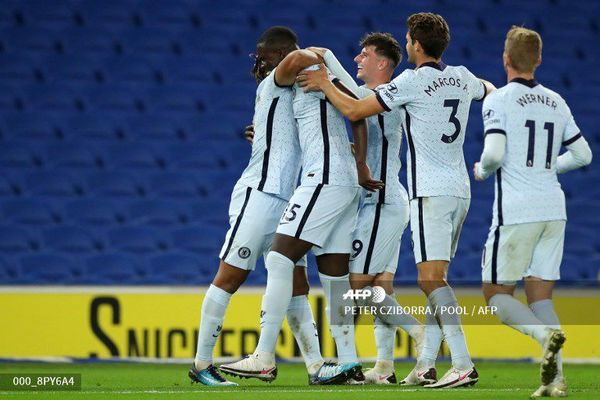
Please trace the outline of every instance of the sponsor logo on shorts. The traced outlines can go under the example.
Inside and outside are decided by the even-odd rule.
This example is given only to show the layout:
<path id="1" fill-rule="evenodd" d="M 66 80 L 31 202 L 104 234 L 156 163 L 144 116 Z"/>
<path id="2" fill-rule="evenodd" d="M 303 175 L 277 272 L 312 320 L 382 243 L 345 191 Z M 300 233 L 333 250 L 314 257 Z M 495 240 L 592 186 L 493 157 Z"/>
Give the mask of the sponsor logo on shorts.
<path id="1" fill-rule="evenodd" d="M 242 247 L 238 250 L 238 254 L 240 258 L 245 259 L 249 258 L 251 254 L 251 250 L 247 247 Z"/>

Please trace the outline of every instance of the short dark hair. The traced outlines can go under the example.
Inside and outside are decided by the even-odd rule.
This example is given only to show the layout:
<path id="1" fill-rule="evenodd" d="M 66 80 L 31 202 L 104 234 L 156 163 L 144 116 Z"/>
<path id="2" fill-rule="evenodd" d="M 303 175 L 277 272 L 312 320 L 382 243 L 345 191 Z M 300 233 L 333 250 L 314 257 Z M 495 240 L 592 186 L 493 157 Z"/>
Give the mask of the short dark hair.
<path id="1" fill-rule="evenodd" d="M 361 40 L 359 44 L 361 48 L 368 46 L 374 46 L 376 54 L 388 58 L 392 63 L 393 70 L 398 66 L 402 59 L 402 54 L 401 47 L 395 38 L 390 33 L 380 32 L 372 32 L 366 34 Z"/>
<path id="2" fill-rule="evenodd" d="M 430 13 L 418 13 L 410 16 L 407 20 L 407 26 L 412 42 L 418 40 L 426 54 L 431 57 L 440 58 L 447 47 L 450 40 L 450 36 L 448 24 L 441 15 Z"/>
<path id="3" fill-rule="evenodd" d="M 266 47 L 286 49 L 295 48 L 297 44 L 298 40 L 296 33 L 288 27 L 284 26 L 272 26 L 262 33 L 257 43 L 262 45 Z"/>

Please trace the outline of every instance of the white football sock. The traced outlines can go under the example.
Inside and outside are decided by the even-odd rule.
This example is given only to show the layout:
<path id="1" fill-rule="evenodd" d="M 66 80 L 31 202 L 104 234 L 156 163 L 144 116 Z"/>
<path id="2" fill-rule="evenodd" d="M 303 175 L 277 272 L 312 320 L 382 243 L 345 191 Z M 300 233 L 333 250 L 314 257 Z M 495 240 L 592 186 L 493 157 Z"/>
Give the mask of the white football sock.
<path id="1" fill-rule="evenodd" d="M 473 365 L 468 351 L 466 342 L 459 315 L 457 313 L 441 312 L 441 307 L 458 307 L 457 300 L 452 289 L 448 285 L 435 290 L 428 296 L 431 304 L 434 308 L 437 307 L 437 312 L 444 338 L 451 352 L 452 366 L 457 369 L 462 370 L 472 369 Z"/>
<path id="2" fill-rule="evenodd" d="M 374 322 L 374 329 L 375 341 L 377 349 L 377 362 L 384 361 L 390 362 L 393 370 L 394 350 L 394 345 L 397 326 L 385 324 L 377 315 Z"/>
<path id="3" fill-rule="evenodd" d="M 354 325 L 354 316 L 350 313 L 345 313 L 346 306 L 354 306 L 354 301 L 349 298 L 344 300 L 343 296 L 350 288 L 349 279 L 349 275 L 340 276 L 338 277 L 330 276 L 319 273 L 320 278 L 327 302 L 326 313 L 329 321 L 331 334 L 336 344 L 339 363 L 349 363 L 358 362 L 355 344 Z"/>
<path id="4" fill-rule="evenodd" d="M 512 296 L 507 294 L 497 294 L 489 299 L 489 305 L 497 308 L 496 313 L 500 320 L 505 324 L 512 327 L 520 332 L 532 337 L 543 346 L 548 333 L 546 325 L 536 317 L 534 313 L 526 306 Z"/>
<path id="5" fill-rule="evenodd" d="M 409 334 L 413 328 L 421 324 L 416 318 L 409 314 L 393 312 L 387 312 L 378 313 L 378 316 L 383 323 L 399 327 Z M 372 296 L 363 300 L 358 300 L 357 303 L 371 307 L 383 307 L 383 310 L 397 310 L 401 307 L 397 301 L 393 296 L 386 294 L 385 298 L 381 302 L 377 303 L 373 302 L 373 298 Z M 365 287 L 364 289 L 373 291 L 373 287 Z"/>
<path id="6" fill-rule="evenodd" d="M 308 299 L 306 295 L 292 297 L 287 312 L 287 321 L 297 342 L 304 359 L 307 369 L 311 369 L 311 366 L 324 363 L 321 355 L 318 335 L 312 311 Z"/>
<path id="7" fill-rule="evenodd" d="M 232 295 L 220 288 L 210 284 L 203 301 L 198 337 L 197 350 L 195 358 L 195 367 L 199 370 L 207 368 L 212 363 L 214 347 L 221 331 L 225 313 Z"/>
<path id="8" fill-rule="evenodd" d="M 290 302 L 292 297 L 293 287 L 293 276 L 294 262 L 281 254 L 270 250 L 265 261 L 265 265 L 268 272 L 266 289 L 263 297 L 261 311 L 261 333 L 257 347 L 257 351 L 263 357 L 268 359 L 263 360 L 268 363 L 274 363 L 275 349 L 278 336 Z"/>
<path id="9" fill-rule="evenodd" d="M 559 319 L 556 313 L 551 299 L 545 299 L 530 304 L 529 306 L 537 318 L 547 326 L 555 329 L 559 329 L 561 328 Z M 557 359 L 558 373 L 555 380 L 562 378 L 563 374 L 562 355 L 562 350 L 558 352 Z"/>
<path id="10" fill-rule="evenodd" d="M 428 311 L 425 318 L 425 340 L 419 357 L 417 363 L 417 369 L 426 369 L 435 368 L 435 364 L 443 338 L 443 333 L 434 314 L 434 309 L 428 298 L 427 303 Z"/>

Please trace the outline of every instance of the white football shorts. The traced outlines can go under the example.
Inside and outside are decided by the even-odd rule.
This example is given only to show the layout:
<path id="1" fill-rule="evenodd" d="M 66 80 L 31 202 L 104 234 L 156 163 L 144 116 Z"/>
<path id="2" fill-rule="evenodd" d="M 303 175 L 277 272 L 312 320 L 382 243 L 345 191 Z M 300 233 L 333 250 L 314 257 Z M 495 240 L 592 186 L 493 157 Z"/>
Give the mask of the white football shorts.
<path id="1" fill-rule="evenodd" d="M 462 227 L 470 205 L 470 200 L 451 196 L 440 196 L 436 197 L 421 197 L 410 200 L 410 212 L 412 243 L 416 263 L 427 261 L 445 260 L 449 262 L 455 255 Z"/>
<path id="2" fill-rule="evenodd" d="M 491 228 L 487 239 L 482 258 L 482 281 L 487 283 L 511 285 L 525 277 L 531 276 L 546 280 L 554 281 L 560 279 L 560 265 L 562 261 L 566 221 L 562 220 L 519 224 L 504 225 Z"/>
<path id="3" fill-rule="evenodd" d="M 238 183 L 233 190 L 229 210 L 230 228 L 226 235 L 225 242 L 220 253 L 220 258 L 226 263 L 244 270 L 254 270 L 258 259 L 261 255 L 266 256 L 270 250 L 273 238 L 280 218 L 287 204 L 285 200 L 278 197 Z M 306 255 L 296 265 L 306 266 Z"/>
<path id="4" fill-rule="evenodd" d="M 325 254 L 351 254 L 352 232 L 356 220 L 359 198 L 359 187 L 352 187 L 336 186 L 319 184 L 315 186 L 300 186 L 296 189 L 283 214 L 277 228 L 277 233 L 295 237 L 313 244 L 312 252 L 317 256 Z"/>
<path id="5" fill-rule="evenodd" d="M 401 237 L 408 224 L 410 211 L 408 202 L 397 204 L 384 204 L 366 203 L 361 206 L 358 215 L 357 223 L 353 232 L 352 251 L 350 259 L 350 273 L 374 275 L 385 272 L 395 273 L 398 263 Z"/>

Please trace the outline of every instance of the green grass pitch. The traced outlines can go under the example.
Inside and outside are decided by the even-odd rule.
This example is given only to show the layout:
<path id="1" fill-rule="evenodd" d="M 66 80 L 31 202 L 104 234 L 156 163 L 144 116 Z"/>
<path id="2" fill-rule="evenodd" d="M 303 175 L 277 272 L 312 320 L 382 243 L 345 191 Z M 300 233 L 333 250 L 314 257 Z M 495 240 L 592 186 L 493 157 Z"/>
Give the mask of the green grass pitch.
<path id="1" fill-rule="evenodd" d="M 278 378 L 270 384 L 251 379 L 240 380 L 232 378 L 241 385 L 236 388 L 222 389 L 190 384 L 187 374 L 188 366 L 168 364 L 126 364 L 122 363 L 106 364 L 70 364 L 10 363 L 0 364 L 0 373 L 80 373 L 82 377 L 82 390 L 78 392 L 26 392 L 0 391 L 0 399 L 143 399 L 163 398 L 167 399 L 258 400 L 309 399 L 315 398 L 337 400 L 363 399 L 372 397 L 378 400 L 395 399 L 526 399 L 539 386 L 538 365 L 528 363 L 509 363 L 481 362 L 476 364 L 482 380 L 472 388 L 433 391 L 421 388 L 402 388 L 397 385 L 381 386 L 308 386 L 304 364 L 280 364 Z M 600 365 L 565 365 L 565 371 L 569 385 L 569 397 L 576 399 L 600 399 Z M 400 379 L 412 369 L 413 363 L 396 363 L 396 375 Z M 448 363 L 439 363 L 438 372 L 443 374 L 448 367 Z"/>

